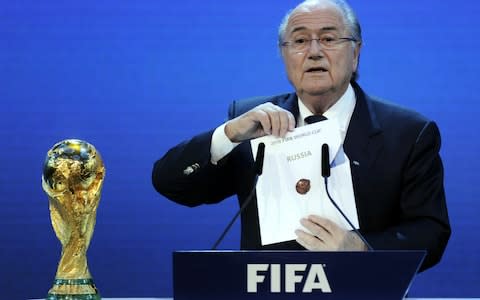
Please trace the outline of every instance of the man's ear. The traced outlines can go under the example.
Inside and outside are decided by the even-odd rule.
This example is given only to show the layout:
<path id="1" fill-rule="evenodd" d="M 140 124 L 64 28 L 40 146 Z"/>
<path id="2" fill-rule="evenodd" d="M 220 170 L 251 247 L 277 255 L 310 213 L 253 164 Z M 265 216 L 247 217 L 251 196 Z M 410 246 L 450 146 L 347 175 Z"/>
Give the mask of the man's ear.
<path id="1" fill-rule="evenodd" d="M 280 56 L 283 61 L 284 63 L 285 61 L 285 47 L 282 47 L 280 44 L 278 47 L 278 52 Z"/>
<path id="2" fill-rule="evenodd" d="M 359 41 L 357 44 L 356 42 L 354 49 L 353 48 L 354 54 L 353 66 L 353 70 L 355 73 L 358 69 L 360 57 L 360 53 L 362 45 Z"/>

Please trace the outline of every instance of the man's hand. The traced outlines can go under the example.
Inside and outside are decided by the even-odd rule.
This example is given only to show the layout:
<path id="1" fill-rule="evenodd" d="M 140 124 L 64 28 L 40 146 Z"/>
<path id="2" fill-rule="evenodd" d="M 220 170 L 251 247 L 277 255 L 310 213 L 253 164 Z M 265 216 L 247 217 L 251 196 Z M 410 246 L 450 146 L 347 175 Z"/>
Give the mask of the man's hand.
<path id="1" fill-rule="evenodd" d="M 267 135 L 273 135 L 279 137 L 284 137 L 288 131 L 294 130 L 295 126 L 295 118 L 290 112 L 280 107 L 268 102 L 260 105 L 234 119 L 227 122 L 225 128 L 225 133 L 232 142 L 240 142 Z"/>
<path id="2" fill-rule="evenodd" d="M 303 226 L 308 229 L 311 233 L 308 233 L 303 230 L 299 229 L 294 232 L 298 235 L 297 242 L 308 250 L 319 251 L 366 251 L 367 247 L 355 232 L 347 231 L 328 219 L 313 215 L 312 215 L 307 218 L 300 221 Z"/>

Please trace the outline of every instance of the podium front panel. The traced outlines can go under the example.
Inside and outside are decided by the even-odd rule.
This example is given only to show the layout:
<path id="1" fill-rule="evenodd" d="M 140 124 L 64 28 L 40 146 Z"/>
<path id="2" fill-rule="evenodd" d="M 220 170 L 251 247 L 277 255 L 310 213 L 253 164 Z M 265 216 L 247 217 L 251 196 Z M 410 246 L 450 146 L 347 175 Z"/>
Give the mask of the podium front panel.
<path id="1" fill-rule="evenodd" d="M 425 251 L 382 251 L 360 252 L 323 252 L 301 251 L 182 251 L 173 253 L 174 300 L 195 300 L 286 299 L 325 299 L 336 300 L 369 299 L 374 300 L 403 299 L 425 255 Z"/>

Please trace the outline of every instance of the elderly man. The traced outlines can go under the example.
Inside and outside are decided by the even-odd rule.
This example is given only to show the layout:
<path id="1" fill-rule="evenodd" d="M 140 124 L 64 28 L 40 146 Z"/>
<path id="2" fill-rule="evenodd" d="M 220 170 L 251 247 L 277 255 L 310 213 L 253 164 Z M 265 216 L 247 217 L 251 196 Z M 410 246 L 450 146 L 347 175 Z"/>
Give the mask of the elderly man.
<path id="1" fill-rule="evenodd" d="M 239 203 L 243 204 L 254 182 L 253 158 L 249 140 L 266 135 L 284 136 L 295 128 L 305 125 L 305 117 L 320 115 L 337 121 L 342 131 L 344 153 L 351 161 L 350 167 L 360 231 L 374 249 L 427 250 L 427 256 L 422 266 L 422 270 L 432 266 L 440 260 L 450 235 L 450 230 L 443 186 L 443 166 L 439 155 L 440 136 L 436 123 L 416 113 L 368 96 L 355 81 L 362 41 L 360 25 L 350 6 L 342 0 L 310 0 L 302 3 L 286 15 L 279 29 L 279 44 L 289 79 L 296 93 L 249 99 L 232 103 L 229 109 L 230 120 L 216 129 L 199 135 L 173 148 L 154 165 L 153 183 L 157 191 L 176 202 L 190 206 L 218 202 L 234 194 L 238 195 Z M 241 249 L 301 249 L 331 251 L 340 250 L 366 251 L 366 245 L 355 232 L 346 230 L 329 219 L 314 215 L 306 216 L 299 221 L 307 230 L 295 231 L 298 238 L 294 241 L 262 246 L 260 234 L 257 202 L 252 200 L 242 215 Z"/>

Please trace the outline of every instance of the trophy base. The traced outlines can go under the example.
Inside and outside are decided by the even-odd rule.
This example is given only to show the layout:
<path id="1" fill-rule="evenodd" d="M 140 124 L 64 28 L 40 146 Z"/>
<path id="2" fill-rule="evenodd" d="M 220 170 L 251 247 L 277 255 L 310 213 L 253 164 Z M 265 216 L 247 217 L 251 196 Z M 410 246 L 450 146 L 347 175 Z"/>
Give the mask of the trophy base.
<path id="1" fill-rule="evenodd" d="M 46 298 L 46 300 L 101 300 L 101 299 L 100 295 L 96 294 L 73 294 L 69 295 L 65 294 L 48 294 Z"/>
<path id="2" fill-rule="evenodd" d="M 92 279 L 59 279 L 55 278 L 53 287 L 49 291 L 47 295 L 46 300 L 100 300 L 101 297 Z"/>

